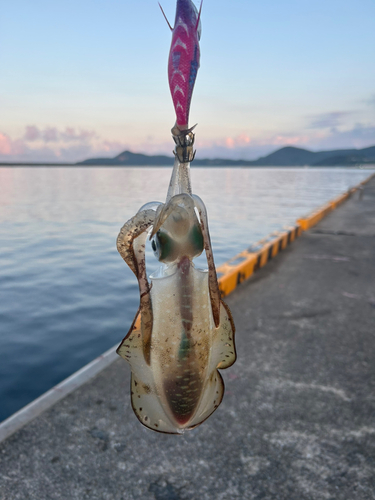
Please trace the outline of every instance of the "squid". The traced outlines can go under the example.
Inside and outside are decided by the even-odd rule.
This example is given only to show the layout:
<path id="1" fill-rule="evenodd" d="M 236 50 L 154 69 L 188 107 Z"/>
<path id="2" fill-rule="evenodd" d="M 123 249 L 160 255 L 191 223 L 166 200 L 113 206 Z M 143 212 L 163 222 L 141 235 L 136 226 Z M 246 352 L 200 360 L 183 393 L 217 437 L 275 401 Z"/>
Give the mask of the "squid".
<path id="1" fill-rule="evenodd" d="M 133 410 L 141 423 L 150 429 L 163 433 L 180 434 L 197 426 L 207 419 L 221 403 L 224 392 L 224 383 L 218 369 L 225 369 L 236 361 L 234 338 L 235 328 L 230 310 L 220 296 L 208 225 L 207 211 L 202 200 L 192 192 L 190 178 L 190 163 L 194 158 L 194 127 L 189 129 L 188 122 L 191 97 L 199 64 L 200 15 L 191 0 L 177 0 L 176 20 L 173 30 L 168 70 L 170 87 L 176 113 L 176 122 L 172 130 L 175 160 L 165 203 L 155 202 L 145 204 L 137 214 L 124 224 L 117 238 L 117 249 L 138 280 L 140 299 L 140 305 L 130 329 L 116 352 L 131 365 L 131 401 Z M 147 276 L 145 251 L 147 240 L 161 265 L 157 272 Z M 193 260 L 204 252 L 208 269 L 198 269 Z"/>

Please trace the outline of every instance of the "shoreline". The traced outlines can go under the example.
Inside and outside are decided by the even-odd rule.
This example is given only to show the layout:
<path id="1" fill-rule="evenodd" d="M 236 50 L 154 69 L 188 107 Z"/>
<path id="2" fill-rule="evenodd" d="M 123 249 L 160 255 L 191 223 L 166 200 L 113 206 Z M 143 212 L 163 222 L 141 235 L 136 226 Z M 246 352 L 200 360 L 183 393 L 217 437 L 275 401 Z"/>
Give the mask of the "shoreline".
<path id="1" fill-rule="evenodd" d="M 321 165 L 317 166 L 311 165 L 288 166 L 282 165 L 228 165 L 224 164 L 212 165 L 204 165 L 194 164 L 189 168 L 210 168 L 251 169 L 312 169 L 316 170 L 325 169 L 344 169 L 375 170 L 375 163 L 371 164 L 346 165 Z M 171 165 L 122 165 L 106 164 L 88 165 L 63 163 L 59 164 L 51 163 L 0 163 L 0 168 L 21 168 L 25 167 L 36 168 L 44 168 L 48 167 L 55 168 L 63 167 L 76 168 L 170 168 L 174 158 L 171 158 Z"/>

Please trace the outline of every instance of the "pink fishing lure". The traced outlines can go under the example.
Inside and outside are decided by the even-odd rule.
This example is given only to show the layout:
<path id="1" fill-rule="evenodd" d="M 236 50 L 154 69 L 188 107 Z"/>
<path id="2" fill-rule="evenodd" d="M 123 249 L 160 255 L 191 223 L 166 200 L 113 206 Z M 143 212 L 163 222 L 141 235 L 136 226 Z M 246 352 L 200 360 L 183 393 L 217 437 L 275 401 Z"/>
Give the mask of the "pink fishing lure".
<path id="1" fill-rule="evenodd" d="M 176 14 L 174 28 L 172 28 L 167 19 L 168 24 L 172 32 L 172 39 L 168 65 L 168 71 L 169 85 L 176 113 L 176 125 L 180 130 L 184 130 L 188 129 L 190 105 L 194 86 L 200 62 L 200 53 L 199 42 L 201 34 L 201 27 L 200 18 L 202 3 L 199 12 L 191 0 L 177 0 Z"/>

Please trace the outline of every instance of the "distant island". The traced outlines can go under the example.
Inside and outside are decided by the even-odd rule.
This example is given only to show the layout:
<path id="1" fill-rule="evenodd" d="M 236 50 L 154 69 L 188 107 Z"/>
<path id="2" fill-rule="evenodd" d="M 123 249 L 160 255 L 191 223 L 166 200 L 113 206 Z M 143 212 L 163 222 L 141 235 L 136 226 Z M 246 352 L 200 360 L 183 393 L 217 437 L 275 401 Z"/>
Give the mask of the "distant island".
<path id="1" fill-rule="evenodd" d="M 361 165 L 375 165 L 375 146 L 362 149 L 347 149 L 313 152 L 305 149 L 288 146 L 280 149 L 266 156 L 258 158 L 257 160 L 233 160 L 217 158 L 213 159 L 205 159 L 195 158 L 193 166 L 218 167 L 302 167 L 306 166 L 313 167 L 353 167 Z M 112 158 L 92 158 L 74 164 L 70 163 L 34 163 L 22 163 L 0 162 L 0 165 L 7 166 L 17 165 L 18 166 L 36 165 L 43 166 L 166 166 L 171 165 L 174 157 L 162 155 L 147 155 L 125 151 Z"/>
<path id="2" fill-rule="evenodd" d="M 256 166 L 311 166 L 315 167 L 326 166 L 354 166 L 375 163 L 375 146 L 362 149 L 352 149 L 314 152 L 305 149 L 293 147 L 284 147 L 268 155 L 252 161 L 245 160 L 211 159 L 204 159 L 196 158 L 194 161 L 194 166 L 204 166 L 208 167 L 221 166 L 237 167 Z M 161 166 L 170 165 L 174 158 L 161 155 L 151 156 L 125 151 L 113 158 L 92 158 L 78 163 L 75 165 L 84 165 L 133 166 Z"/>

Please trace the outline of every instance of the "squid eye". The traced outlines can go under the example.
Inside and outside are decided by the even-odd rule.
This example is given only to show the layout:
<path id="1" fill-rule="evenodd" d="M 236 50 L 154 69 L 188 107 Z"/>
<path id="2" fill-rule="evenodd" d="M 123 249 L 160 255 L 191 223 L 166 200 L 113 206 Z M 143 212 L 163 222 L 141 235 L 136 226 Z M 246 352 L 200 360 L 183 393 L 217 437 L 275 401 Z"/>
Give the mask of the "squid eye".
<path id="1" fill-rule="evenodd" d="M 151 246 L 154 252 L 155 257 L 161 262 L 168 262 L 173 261 L 175 257 L 173 253 L 174 247 L 173 239 L 167 234 L 163 231 L 159 230 L 154 236 L 151 241 Z"/>
<path id="2" fill-rule="evenodd" d="M 160 247 L 158 243 L 159 243 L 157 239 L 157 235 L 154 235 L 154 236 L 151 241 L 151 247 L 153 251 L 155 257 L 159 260 L 160 254 Z"/>
<path id="3" fill-rule="evenodd" d="M 174 259 L 172 257 L 174 245 L 173 244 L 173 240 L 169 235 L 164 232 L 159 230 L 156 236 L 157 243 L 157 247 L 159 251 L 159 257 L 158 257 L 160 261 L 165 262 L 169 261 Z"/>

